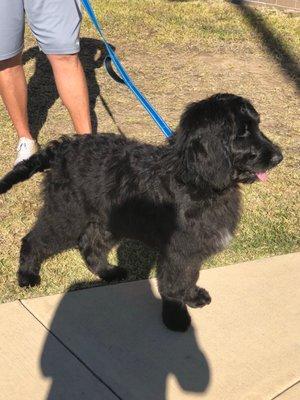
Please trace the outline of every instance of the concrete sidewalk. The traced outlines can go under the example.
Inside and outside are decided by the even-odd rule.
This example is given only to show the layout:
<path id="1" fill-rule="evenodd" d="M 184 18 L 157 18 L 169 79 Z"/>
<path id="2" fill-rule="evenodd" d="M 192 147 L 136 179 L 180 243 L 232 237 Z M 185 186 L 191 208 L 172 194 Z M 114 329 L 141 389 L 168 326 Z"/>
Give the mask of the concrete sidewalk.
<path id="1" fill-rule="evenodd" d="M 213 302 L 203 309 L 191 309 L 192 326 L 186 334 L 170 332 L 162 324 L 160 317 L 161 307 L 155 280 L 135 282 L 88 289 L 66 294 L 27 300 L 0 305 L 0 400 L 116 400 L 172 400 L 197 399 L 220 400 L 300 400 L 300 337 L 300 253 L 283 256 L 203 271 L 199 284 L 209 290 Z"/>

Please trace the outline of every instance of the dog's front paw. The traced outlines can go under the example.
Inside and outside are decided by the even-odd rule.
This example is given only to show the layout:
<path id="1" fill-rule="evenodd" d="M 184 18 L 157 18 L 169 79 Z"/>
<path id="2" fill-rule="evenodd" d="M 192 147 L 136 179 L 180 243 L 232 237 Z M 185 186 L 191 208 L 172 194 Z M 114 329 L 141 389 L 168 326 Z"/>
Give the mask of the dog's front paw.
<path id="1" fill-rule="evenodd" d="M 189 297 L 190 298 L 185 299 L 185 303 L 189 306 L 193 308 L 203 307 L 211 303 L 211 298 L 209 294 L 206 290 L 202 288 L 196 287 L 193 291 Z"/>
<path id="2" fill-rule="evenodd" d="M 191 318 L 187 310 L 186 306 L 182 303 L 176 301 L 166 300 L 164 298 L 163 303 L 162 316 L 165 326 L 169 329 L 174 331 L 185 332 L 189 327 L 191 323 Z"/>
<path id="3" fill-rule="evenodd" d="M 19 271 L 18 274 L 18 282 L 20 287 L 31 287 L 36 286 L 40 284 L 41 279 L 39 275 L 35 275 L 31 273 L 27 272 Z"/>

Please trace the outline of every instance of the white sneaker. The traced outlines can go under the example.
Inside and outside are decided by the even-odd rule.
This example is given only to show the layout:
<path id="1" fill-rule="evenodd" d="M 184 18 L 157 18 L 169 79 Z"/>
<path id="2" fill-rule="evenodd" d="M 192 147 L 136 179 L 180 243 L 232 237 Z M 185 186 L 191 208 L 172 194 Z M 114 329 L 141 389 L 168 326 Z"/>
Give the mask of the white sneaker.
<path id="1" fill-rule="evenodd" d="M 22 161 L 27 159 L 39 150 L 36 141 L 34 140 L 23 137 L 19 140 L 17 148 L 17 157 L 14 164 L 15 165 Z"/>

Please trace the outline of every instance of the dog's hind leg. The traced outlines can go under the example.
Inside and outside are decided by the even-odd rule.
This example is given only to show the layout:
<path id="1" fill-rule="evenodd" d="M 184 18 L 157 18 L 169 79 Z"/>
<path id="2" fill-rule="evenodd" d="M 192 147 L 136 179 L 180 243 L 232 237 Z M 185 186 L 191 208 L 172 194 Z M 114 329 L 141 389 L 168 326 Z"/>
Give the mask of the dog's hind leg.
<path id="1" fill-rule="evenodd" d="M 81 236 L 78 243 L 79 249 L 90 271 L 98 276 L 108 282 L 115 280 L 120 280 L 126 278 L 127 272 L 124 268 L 111 266 L 107 261 L 107 255 L 115 243 L 112 240 L 109 233 L 102 230 L 100 224 L 96 223 L 90 223 L 85 231 Z"/>
<path id="2" fill-rule="evenodd" d="M 20 261 L 18 273 L 18 282 L 20 287 L 37 286 L 40 282 L 40 277 L 39 273 L 41 265 L 43 259 L 42 254 L 36 242 L 35 237 L 34 230 L 33 230 L 21 240 L 22 242 L 20 254 Z"/>
<path id="3" fill-rule="evenodd" d="M 20 255 L 20 263 L 18 273 L 18 279 L 20 287 L 27 286 L 34 286 L 40 284 L 40 278 L 39 274 L 42 262 L 48 258 L 65 250 L 76 247 L 79 234 L 81 228 L 79 222 L 76 224 L 78 217 L 72 225 L 72 229 L 70 229 L 70 216 L 62 213 L 60 208 L 44 205 L 44 208 L 40 211 L 37 222 L 33 228 L 22 240 Z"/>
<path id="4" fill-rule="evenodd" d="M 42 262 L 51 256 L 71 247 L 75 247 L 76 241 L 72 241 L 71 237 L 66 238 L 66 236 L 59 235 L 55 226 L 51 226 L 51 222 L 42 218 L 40 218 L 34 227 L 22 240 L 20 255 L 20 261 L 18 275 L 19 286 L 23 287 L 30 286 L 34 286 L 40 284 L 40 276 L 39 274 Z"/>

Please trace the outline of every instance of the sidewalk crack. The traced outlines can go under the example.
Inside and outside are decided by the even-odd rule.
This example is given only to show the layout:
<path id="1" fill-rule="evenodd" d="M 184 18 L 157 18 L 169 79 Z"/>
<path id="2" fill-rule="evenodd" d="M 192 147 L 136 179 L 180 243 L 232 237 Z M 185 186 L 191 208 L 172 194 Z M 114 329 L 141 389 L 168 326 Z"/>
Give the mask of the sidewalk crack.
<path id="1" fill-rule="evenodd" d="M 42 321 L 37 318 L 23 302 L 20 298 L 19 302 L 28 313 L 41 325 L 47 330 L 48 334 L 52 335 L 72 356 L 76 358 L 79 363 L 85 368 L 102 384 L 119 400 L 123 400 L 114 390 L 114 389 L 109 386 L 104 380 L 90 368 L 86 362 L 85 362 L 69 347 L 54 333 L 45 326 Z"/>
<path id="2" fill-rule="evenodd" d="M 295 386 L 300 383 L 300 380 L 299 380 L 294 383 L 290 385 L 290 386 L 283 390 L 274 397 L 273 396 L 271 400 L 274 400 L 278 398 L 283 394 Z"/>

